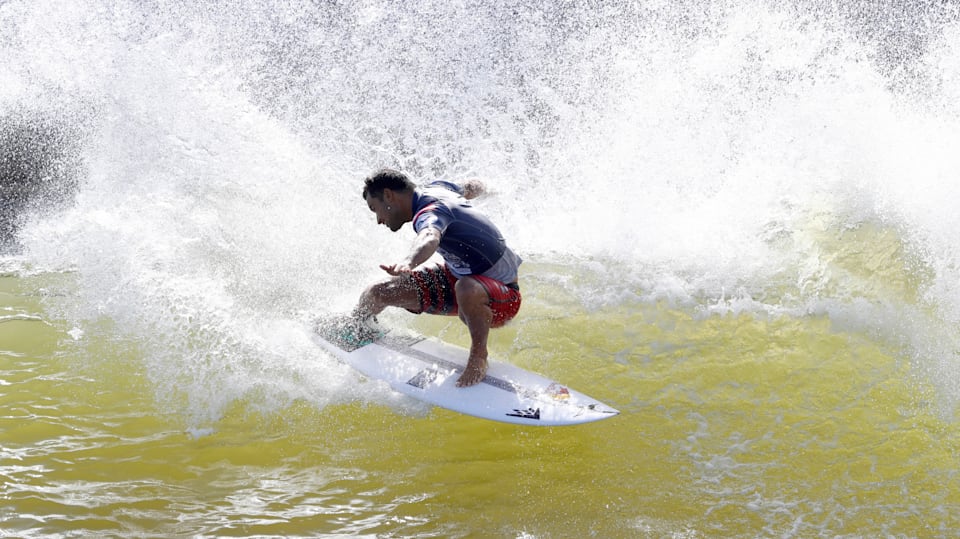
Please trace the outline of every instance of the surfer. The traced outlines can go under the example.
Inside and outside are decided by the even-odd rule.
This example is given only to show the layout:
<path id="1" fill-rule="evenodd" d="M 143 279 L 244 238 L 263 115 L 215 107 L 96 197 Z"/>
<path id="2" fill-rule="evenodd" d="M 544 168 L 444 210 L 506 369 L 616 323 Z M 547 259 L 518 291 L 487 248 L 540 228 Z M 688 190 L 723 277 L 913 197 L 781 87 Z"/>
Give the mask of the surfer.
<path id="1" fill-rule="evenodd" d="M 517 280 L 520 258 L 508 248 L 500 232 L 488 218 L 473 207 L 468 200 L 485 193 L 485 186 L 475 179 L 461 185 L 441 180 L 419 188 L 403 172 L 383 169 L 366 178 L 362 194 L 369 208 L 377 216 L 377 221 L 395 232 L 410 221 L 417 235 L 407 255 L 397 262 L 379 266 L 391 277 L 369 286 L 361 295 L 352 318 L 364 326 L 387 307 L 400 307 L 416 314 L 458 315 L 467 326 L 471 337 L 468 364 L 457 382 L 458 387 L 472 386 L 483 380 L 488 366 L 487 340 L 490 329 L 502 326 L 516 315 L 521 305 L 521 296 Z M 438 264 L 426 263 L 436 252 L 444 259 Z"/>

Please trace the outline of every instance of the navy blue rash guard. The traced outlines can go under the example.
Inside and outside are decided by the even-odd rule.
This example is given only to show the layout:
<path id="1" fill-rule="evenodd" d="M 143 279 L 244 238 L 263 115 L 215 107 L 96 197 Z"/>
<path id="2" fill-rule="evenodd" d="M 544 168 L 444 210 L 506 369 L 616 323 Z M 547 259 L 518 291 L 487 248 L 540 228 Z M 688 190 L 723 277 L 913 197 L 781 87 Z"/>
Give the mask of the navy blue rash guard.
<path id="1" fill-rule="evenodd" d="M 438 252 L 444 259 L 451 272 L 458 278 L 469 275 L 481 275 L 506 283 L 516 282 L 518 268 L 522 260 L 508 248 L 502 234 L 489 219 L 478 211 L 462 196 L 463 190 L 461 186 L 441 180 L 415 190 L 413 198 L 413 227 L 416 233 L 427 227 L 437 228 L 441 235 Z"/>

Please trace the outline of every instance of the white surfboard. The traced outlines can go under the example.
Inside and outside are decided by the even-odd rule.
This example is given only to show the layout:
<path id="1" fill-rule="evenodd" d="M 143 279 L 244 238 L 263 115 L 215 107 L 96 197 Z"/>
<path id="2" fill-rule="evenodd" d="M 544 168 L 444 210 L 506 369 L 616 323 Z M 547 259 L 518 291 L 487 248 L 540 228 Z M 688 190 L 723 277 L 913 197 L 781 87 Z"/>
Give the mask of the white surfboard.
<path id="1" fill-rule="evenodd" d="M 476 417 L 516 424 L 546 426 L 570 425 L 600 420 L 618 415 L 617 410 L 551 379 L 506 363 L 490 361 L 485 379 L 475 386 L 460 389 L 455 385 L 467 362 L 468 351 L 464 348 L 412 334 L 388 333 L 365 345 L 352 345 L 339 341 L 336 336 L 313 332 L 314 338 L 320 346 L 367 377 L 385 381 L 396 391 L 431 404 Z"/>

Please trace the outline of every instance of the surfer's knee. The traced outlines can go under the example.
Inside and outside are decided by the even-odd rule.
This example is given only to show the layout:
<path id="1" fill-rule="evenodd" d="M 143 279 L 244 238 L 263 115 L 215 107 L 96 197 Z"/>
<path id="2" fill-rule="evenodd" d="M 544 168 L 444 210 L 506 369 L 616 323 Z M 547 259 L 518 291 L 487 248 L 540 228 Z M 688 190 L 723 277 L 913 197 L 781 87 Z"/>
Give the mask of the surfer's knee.
<path id="1" fill-rule="evenodd" d="M 369 285 L 362 295 L 362 302 L 366 302 L 373 313 L 377 314 L 387 307 L 398 307 L 409 308 L 413 304 L 419 303 L 416 289 L 408 278 L 401 276 L 378 282 Z"/>
<path id="2" fill-rule="evenodd" d="M 461 307 L 469 305 L 487 305 L 489 302 L 489 295 L 485 287 L 477 280 L 469 276 L 458 279 L 455 286 L 455 292 L 458 303 Z"/>
<path id="3" fill-rule="evenodd" d="M 489 306 L 490 298 L 484 286 L 478 281 L 470 277 L 463 277 L 456 282 L 455 291 L 459 308 L 459 317 L 470 329 L 472 333 L 476 331 L 485 331 L 489 328 L 492 321 L 492 311 Z"/>

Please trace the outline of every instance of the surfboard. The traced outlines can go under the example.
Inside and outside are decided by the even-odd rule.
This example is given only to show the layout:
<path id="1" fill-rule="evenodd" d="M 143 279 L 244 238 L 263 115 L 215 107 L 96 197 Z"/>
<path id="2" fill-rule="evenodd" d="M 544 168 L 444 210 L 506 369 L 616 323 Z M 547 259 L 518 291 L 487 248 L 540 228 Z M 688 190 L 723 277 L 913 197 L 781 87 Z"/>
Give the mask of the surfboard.
<path id="1" fill-rule="evenodd" d="M 353 343 L 343 341 L 331 330 L 322 327 L 311 331 L 315 341 L 325 350 L 369 378 L 386 381 L 393 390 L 430 404 L 475 417 L 521 425 L 554 426 L 582 424 L 612 417 L 620 413 L 616 409 L 556 381 L 507 363 L 489 360 L 487 376 L 480 384 L 460 389 L 455 384 L 467 363 L 468 349 L 412 333 L 389 331 L 370 340 Z"/>

